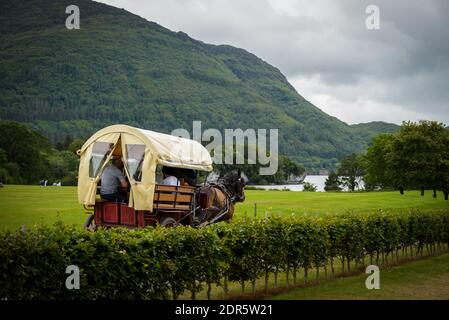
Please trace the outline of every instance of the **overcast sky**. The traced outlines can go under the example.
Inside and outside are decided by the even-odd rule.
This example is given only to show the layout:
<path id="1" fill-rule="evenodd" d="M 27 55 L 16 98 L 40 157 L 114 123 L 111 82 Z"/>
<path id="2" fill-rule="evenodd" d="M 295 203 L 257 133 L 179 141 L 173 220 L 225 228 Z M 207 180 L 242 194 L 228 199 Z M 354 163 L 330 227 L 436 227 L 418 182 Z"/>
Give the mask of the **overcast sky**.
<path id="1" fill-rule="evenodd" d="M 280 70 L 300 94 L 324 111 L 348 123 L 355 123 L 379 120 L 398 123 L 404 120 L 429 119 L 449 123 L 449 0 L 384 0 L 325 0 L 304 1 L 300 0 L 100 0 L 105 3 L 127 10 L 174 31 L 183 31 L 193 38 L 212 44 L 226 44 L 243 48 L 255 54 Z M 368 30 L 365 23 L 369 15 L 365 12 L 367 5 L 376 5 L 380 10 L 380 30 Z"/>

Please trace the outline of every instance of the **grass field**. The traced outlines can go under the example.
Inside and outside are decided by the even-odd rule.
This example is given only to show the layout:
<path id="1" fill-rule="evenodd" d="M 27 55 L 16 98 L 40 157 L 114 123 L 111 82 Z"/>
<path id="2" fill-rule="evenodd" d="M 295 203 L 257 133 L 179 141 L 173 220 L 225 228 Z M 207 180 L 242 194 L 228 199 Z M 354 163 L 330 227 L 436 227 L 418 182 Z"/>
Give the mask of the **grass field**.
<path id="1" fill-rule="evenodd" d="M 449 299 L 449 254 L 445 254 L 440 256 L 430 258 L 387 269 L 380 269 L 380 289 L 376 290 L 368 290 L 365 286 L 365 281 L 368 275 L 364 274 L 346 278 L 341 278 L 321 283 L 319 285 L 295 289 L 269 298 L 286 300 L 291 299 L 297 300 L 312 299 L 420 299 Z"/>
<path id="2" fill-rule="evenodd" d="M 7 185 L 0 189 L 0 230 L 7 228 L 10 229 L 19 227 L 22 225 L 30 226 L 34 224 L 51 224 L 58 220 L 71 224 L 82 225 L 86 217 L 83 213 L 83 206 L 78 204 L 76 187 L 51 187 L 29 186 L 13 186 Z"/>
<path id="3" fill-rule="evenodd" d="M 312 214 L 337 213 L 352 211 L 367 211 L 415 208 L 426 209 L 448 208 L 449 204 L 443 198 L 442 194 L 438 193 L 438 198 L 434 199 L 430 192 L 426 192 L 425 197 L 421 197 L 418 191 L 410 191 L 401 196 L 398 192 L 345 193 L 315 193 L 284 191 L 270 191 L 248 190 L 246 194 L 246 202 L 237 204 L 236 211 L 236 219 L 254 216 L 254 203 L 257 203 L 257 214 L 259 218 L 268 215 Z M 17 228 L 23 225 L 30 226 L 34 224 L 50 224 L 58 220 L 68 223 L 82 226 L 86 216 L 82 207 L 78 204 L 76 187 L 51 187 L 7 185 L 0 189 L 0 230 Z"/>
<path id="4" fill-rule="evenodd" d="M 245 215 L 254 216 L 254 203 L 257 202 L 257 215 L 261 217 L 267 213 L 272 215 L 301 214 L 305 213 L 310 214 L 339 213 L 351 211 L 367 211 L 416 208 L 421 209 L 434 209 L 449 208 L 449 203 L 444 201 L 443 194 L 439 193 L 437 199 L 433 198 L 430 191 L 425 192 L 425 196 L 421 197 L 420 192 L 416 191 L 410 191 L 401 196 L 398 192 L 358 192 L 354 193 L 338 192 L 333 193 L 321 192 L 270 191 L 248 190 L 246 193 L 246 202 L 238 205 L 238 212 L 240 216 Z"/>

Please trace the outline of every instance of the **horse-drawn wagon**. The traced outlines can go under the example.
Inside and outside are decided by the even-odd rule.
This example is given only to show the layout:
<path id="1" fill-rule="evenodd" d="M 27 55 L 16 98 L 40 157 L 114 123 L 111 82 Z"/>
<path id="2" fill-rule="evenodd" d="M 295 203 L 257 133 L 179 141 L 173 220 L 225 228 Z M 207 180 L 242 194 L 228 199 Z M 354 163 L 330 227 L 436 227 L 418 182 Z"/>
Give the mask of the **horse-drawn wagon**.
<path id="1" fill-rule="evenodd" d="M 80 159 L 78 182 L 78 199 L 89 215 L 85 224 L 86 228 L 94 229 L 98 226 L 110 227 L 123 226 L 134 228 L 159 224 L 163 226 L 206 224 L 216 221 L 231 219 L 235 202 L 244 201 L 244 181 L 239 171 L 230 172 L 214 183 L 197 184 L 196 179 L 185 179 L 190 183 L 184 183 L 183 174 L 200 171 L 212 172 L 212 162 L 209 152 L 199 143 L 192 140 L 124 125 L 113 125 L 100 130 L 88 139 L 78 152 Z M 127 201 L 111 201 L 102 198 L 99 193 L 102 174 L 113 158 L 120 158 L 123 163 L 123 173 L 129 182 L 129 188 L 121 191 L 127 194 Z M 179 185 L 163 185 L 157 178 L 157 173 L 162 166 L 172 168 L 180 182 Z"/>

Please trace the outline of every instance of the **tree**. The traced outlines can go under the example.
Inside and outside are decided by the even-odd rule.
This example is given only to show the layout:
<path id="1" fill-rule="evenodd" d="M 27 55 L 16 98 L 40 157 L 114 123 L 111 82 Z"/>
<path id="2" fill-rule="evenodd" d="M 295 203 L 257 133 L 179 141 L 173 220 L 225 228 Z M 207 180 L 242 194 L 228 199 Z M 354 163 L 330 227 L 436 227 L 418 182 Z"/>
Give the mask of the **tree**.
<path id="1" fill-rule="evenodd" d="M 363 156 L 355 154 L 352 154 L 345 158 L 341 161 L 337 171 L 338 176 L 340 176 L 341 182 L 343 186 L 347 187 L 350 191 L 354 191 L 359 185 L 360 178 L 364 175 L 365 169 L 364 171 Z"/>
<path id="2" fill-rule="evenodd" d="M 441 152 L 441 157 L 439 158 L 439 162 L 437 166 L 437 176 L 439 180 L 438 183 L 439 188 L 441 189 L 444 195 L 445 200 L 448 200 L 449 196 L 449 129 L 447 128 L 441 132 L 439 144 Z"/>
<path id="3" fill-rule="evenodd" d="M 56 143 L 55 146 L 56 149 L 61 151 L 63 150 L 67 150 L 71 144 L 74 140 L 73 139 L 70 135 L 65 135 L 65 137 L 63 141 L 59 142 Z"/>
<path id="4" fill-rule="evenodd" d="M 28 183 L 37 182 L 46 172 L 44 152 L 50 150 L 50 144 L 48 140 L 38 133 L 34 132 L 27 127 L 21 124 L 13 122 L 0 122 L 0 148 L 4 150 L 8 163 L 8 167 L 13 168 L 15 172 L 13 177 L 15 181 L 23 181 Z M 12 175 L 10 170 L 8 170 L 11 176 Z M 17 173 L 17 167 L 19 168 Z"/>
<path id="5" fill-rule="evenodd" d="M 306 192 L 316 192 L 317 188 L 318 187 L 314 184 L 309 182 L 305 182 L 303 185 L 303 191 Z"/>
<path id="6" fill-rule="evenodd" d="M 0 147 L 0 182 L 6 182 L 8 176 L 8 172 L 6 168 L 7 160 L 6 156 L 6 152 L 2 149 Z"/>
<path id="7" fill-rule="evenodd" d="M 442 136 L 445 130 L 443 125 L 436 122 L 426 121 L 421 121 L 417 123 L 409 122 L 404 122 L 399 132 L 395 135 L 391 145 L 391 149 L 387 156 L 387 176 L 391 177 L 394 186 L 399 188 L 418 189 L 422 189 L 422 194 L 425 188 L 433 188 L 436 197 L 436 190 L 439 186 L 439 168 L 443 160 L 443 156 L 442 152 L 444 148 Z"/>
<path id="8" fill-rule="evenodd" d="M 77 150 L 81 149 L 85 141 L 81 139 L 75 139 L 68 145 L 67 150 L 73 153 L 74 154 L 76 154 Z"/>
<path id="9" fill-rule="evenodd" d="M 286 156 L 280 155 L 278 157 L 278 168 L 277 172 L 273 175 L 260 175 L 260 170 L 261 165 L 260 163 L 252 164 L 215 164 L 214 167 L 217 170 L 222 174 L 232 170 L 239 169 L 248 177 L 249 183 L 254 184 L 285 184 L 287 181 L 290 175 L 300 176 L 306 171 L 302 165 L 295 162 Z M 245 156 L 245 162 L 247 162 L 247 156 Z M 235 155 L 235 149 L 234 152 Z"/>
<path id="10" fill-rule="evenodd" d="M 428 147 L 426 160 L 428 161 L 426 170 L 428 183 L 426 184 L 433 189 L 433 195 L 436 199 L 437 193 L 436 195 L 437 190 L 445 190 L 444 181 L 444 177 L 446 176 L 449 169 L 448 163 L 449 159 L 448 154 L 449 139 L 448 132 L 444 125 L 444 124 L 431 121 L 420 121 L 418 128 L 422 135 L 428 138 Z"/>
<path id="11" fill-rule="evenodd" d="M 364 165 L 366 171 L 363 179 L 366 185 L 373 189 L 377 187 L 382 189 L 392 186 L 392 177 L 387 175 L 387 156 L 391 147 L 391 143 L 395 137 L 391 134 L 381 134 L 373 138 L 374 139 L 369 147 L 368 146 L 367 152 L 363 159 Z"/>
<path id="12" fill-rule="evenodd" d="M 335 172 L 331 172 L 325 182 L 325 185 L 324 190 L 327 191 L 340 191 L 341 189 L 340 185 L 341 183 L 340 179 L 337 173 Z"/>
<path id="13" fill-rule="evenodd" d="M 53 181 L 60 181 L 65 185 L 76 185 L 79 160 L 74 151 L 63 150 L 61 151 L 52 148 L 48 139 L 36 132 L 21 124 L 13 122 L 0 122 L 0 150 L 0 181 L 8 183 L 24 184 L 31 183 L 36 183 L 42 179 Z M 83 144 L 81 140 L 71 140 L 67 134 L 67 142 L 71 141 L 67 148 L 77 149 Z"/>
<path id="14" fill-rule="evenodd" d="M 398 133 L 391 135 L 380 135 L 373 139 L 365 157 L 366 174 L 364 178 L 367 184 L 374 185 L 381 187 L 396 187 L 403 193 L 404 188 L 413 189 L 421 189 L 422 196 L 426 188 L 433 188 L 434 198 L 438 189 L 443 190 L 447 199 L 449 184 L 449 132 L 442 123 L 430 121 L 420 121 L 418 122 L 404 122 Z"/>

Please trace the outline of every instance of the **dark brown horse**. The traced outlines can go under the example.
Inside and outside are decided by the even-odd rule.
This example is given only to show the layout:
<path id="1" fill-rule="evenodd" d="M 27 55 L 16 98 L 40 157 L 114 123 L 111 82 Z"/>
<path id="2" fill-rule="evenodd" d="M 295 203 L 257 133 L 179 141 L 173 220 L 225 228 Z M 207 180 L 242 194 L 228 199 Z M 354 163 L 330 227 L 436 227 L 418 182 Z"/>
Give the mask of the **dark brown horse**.
<path id="1" fill-rule="evenodd" d="M 234 206 L 236 202 L 243 202 L 245 199 L 244 189 L 245 185 L 245 179 L 240 170 L 235 170 L 226 174 L 216 182 L 207 184 L 199 188 L 198 195 L 198 203 L 200 207 L 197 218 L 199 223 L 202 225 L 206 225 L 214 222 L 230 220 L 233 216 L 234 212 Z"/>

